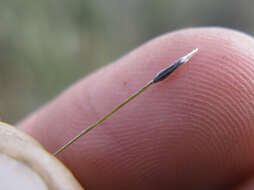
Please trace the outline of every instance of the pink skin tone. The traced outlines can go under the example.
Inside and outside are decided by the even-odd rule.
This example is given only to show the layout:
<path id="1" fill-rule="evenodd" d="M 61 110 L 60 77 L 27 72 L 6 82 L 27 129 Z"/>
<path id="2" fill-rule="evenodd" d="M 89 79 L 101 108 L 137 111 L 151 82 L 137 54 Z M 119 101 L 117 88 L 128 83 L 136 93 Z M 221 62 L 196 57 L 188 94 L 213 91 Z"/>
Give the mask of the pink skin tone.
<path id="1" fill-rule="evenodd" d="M 84 78 L 72 86 L 48 104 L 20 123 L 19 127 L 38 140 L 52 153 L 82 130 L 109 111 L 153 78 L 156 73 L 195 48 L 199 48 L 199 52 L 187 63 L 172 74 L 168 79 L 151 87 L 101 125 L 84 136 L 58 156 L 71 170 L 78 179 L 88 190 L 109 189 L 113 190 L 138 189 L 229 189 L 237 188 L 249 190 L 254 187 L 251 183 L 252 173 L 254 169 L 254 47 L 254 39 L 240 32 L 219 28 L 196 28 L 183 30 L 164 35 L 149 42 L 115 62 Z"/>

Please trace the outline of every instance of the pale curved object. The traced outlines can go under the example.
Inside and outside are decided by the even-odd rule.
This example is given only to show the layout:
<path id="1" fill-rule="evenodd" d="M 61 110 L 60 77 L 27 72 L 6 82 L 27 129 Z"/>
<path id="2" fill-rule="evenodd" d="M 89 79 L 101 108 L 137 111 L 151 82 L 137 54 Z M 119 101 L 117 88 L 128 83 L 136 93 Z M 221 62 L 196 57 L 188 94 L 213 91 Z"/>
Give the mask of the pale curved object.
<path id="1" fill-rule="evenodd" d="M 68 169 L 56 158 L 45 150 L 38 142 L 28 135 L 21 131 L 7 124 L 0 122 L 0 189 L 17 190 L 23 189 L 27 190 L 31 189 L 46 190 L 84 190 Z"/>

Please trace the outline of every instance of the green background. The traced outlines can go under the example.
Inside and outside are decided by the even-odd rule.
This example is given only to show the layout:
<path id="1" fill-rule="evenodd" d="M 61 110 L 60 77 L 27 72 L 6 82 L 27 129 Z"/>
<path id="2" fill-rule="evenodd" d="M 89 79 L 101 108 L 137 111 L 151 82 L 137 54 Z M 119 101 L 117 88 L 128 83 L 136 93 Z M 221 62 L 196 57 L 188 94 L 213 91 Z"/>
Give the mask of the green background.
<path id="1" fill-rule="evenodd" d="M 199 26 L 223 26 L 240 30 L 250 34 L 254 34 L 254 1 L 250 0 L 172 0 L 168 1 L 162 0 L 95 0 L 91 1 L 79 0 L 11 0 L 7 1 L 0 0 L 0 119 L 13 124 L 51 99 L 75 81 L 100 67 L 111 62 L 150 39 L 161 34 L 186 27 Z"/>

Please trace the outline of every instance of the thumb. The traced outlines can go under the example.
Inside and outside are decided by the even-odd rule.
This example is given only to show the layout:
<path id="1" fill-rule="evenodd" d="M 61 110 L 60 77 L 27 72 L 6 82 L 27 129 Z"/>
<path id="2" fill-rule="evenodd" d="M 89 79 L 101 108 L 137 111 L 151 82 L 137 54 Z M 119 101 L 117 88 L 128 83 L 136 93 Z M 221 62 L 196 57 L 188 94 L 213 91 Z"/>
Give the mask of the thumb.
<path id="1" fill-rule="evenodd" d="M 152 87 L 101 125 L 82 138 L 65 151 L 60 154 L 59 158 L 72 170 L 74 174 L 87 189 L 191 189 L 218 189 L 225 188 L 240 182 L 254 170 L 254 155 L 252 150 L 254 146 L 254 84 L 254 41 L 251 37 L 235 31 L 216 28 L 202 28 L 183 30 L 162 36 L 146 44 L 114 63 L 98 71 L 75 84 L 50 103 L 32 115 L 20 124 L 20 128 L 38 139 L 50 152 L 54 152 L 61 146 L 82 130 L 109 111 L 151 79 L 157 72 L 194 48 L 200 48 L 199 53 L 187 64 L 175 72 L 172 77 Z"/>

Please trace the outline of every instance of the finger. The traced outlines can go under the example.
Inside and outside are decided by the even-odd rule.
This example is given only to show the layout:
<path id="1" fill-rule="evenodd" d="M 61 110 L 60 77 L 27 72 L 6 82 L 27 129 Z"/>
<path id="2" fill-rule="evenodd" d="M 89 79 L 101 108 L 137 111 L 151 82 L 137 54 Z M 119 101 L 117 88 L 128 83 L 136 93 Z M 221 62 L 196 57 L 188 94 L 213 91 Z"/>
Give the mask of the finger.
<path id="1" fill-rule="evenodd" d="M 140 96 L 98 127 L 82 138 L 59 156 L 87 189 L 187 189 L 209 189 L 224 188 L 239 182 L 250 174 L 254 169 L 254 155 L 251 151 L 254 147 L 254 93 L 254 40 L 247 35 L 234 31 L 216 28 L 201 28 L 184 30 L 162 36 L 142 46 L 128 55 L 80 81 L 39 111 L 35 113 L 21 124 L 20 128 L 29 133 L 40 141 L 50 152 L 54 152 L 63 144 L 110 110 L 135 91 L 140 88 L 160 70 L 195 48 L 200 48 L 199 53 L 187 64 L 183 67 L 178 69 L 169 79 L 153 86 Z"/>

